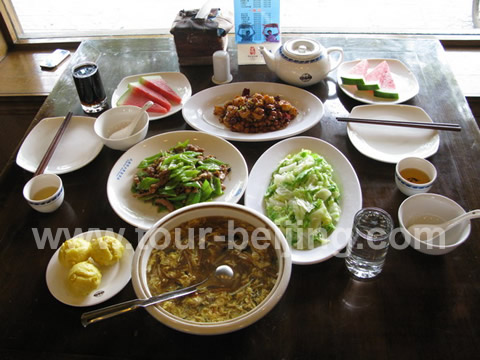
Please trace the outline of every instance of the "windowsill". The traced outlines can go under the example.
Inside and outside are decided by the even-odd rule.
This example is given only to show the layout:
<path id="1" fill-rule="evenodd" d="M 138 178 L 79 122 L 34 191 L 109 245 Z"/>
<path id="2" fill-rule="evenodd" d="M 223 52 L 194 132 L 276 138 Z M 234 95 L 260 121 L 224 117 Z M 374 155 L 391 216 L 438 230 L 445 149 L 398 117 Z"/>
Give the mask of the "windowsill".
<path id="1" fill-rule="evenodd" d="M 46 96 L 50 93 L 58 78 L 67 69 L 70 57 L 53 70 L 42 70 L 39 65 L 52 50 L 50 49 L 35 49 L 29 48 L 27 49 L 15 49 L 8 52 L 6 56 L 0 63 L 0 96 Z M 69 50 L 73 53 L 77 47 L 66 46 L 65 43 L 62 47 Z"/>
<path id="2" fill-rule="evenodd" d="M 447 35 L 425 34 L 404 34 L 400 33 L 396 34 L 370 33 L 359 33 L 319 32 L 312 29 L 308 31 L 286 31 L 281 33 L 287 35 L 314 34 L 330 36 L 349 36 L 372 37 L 395 37 L 404 38 L 408 37 L 431 38 L 438 39 L 444 47 L 456 46 L 469 47 L 480 47 L 480 35 Z M 157 34 L 138 34 L 98 36 L 77 37 L 57 37 L 26 39 L 19 39 L 12 46 L 17 49 L 32 48 L 41 49 L 54 49 L 63 46 L 77 47 L 82 40 L 89 39 L 124 38 L 149 37 L 171 37 L 170 33 L 161 33 Z M 229 36 L 235 36 L 230 33 Z"/>

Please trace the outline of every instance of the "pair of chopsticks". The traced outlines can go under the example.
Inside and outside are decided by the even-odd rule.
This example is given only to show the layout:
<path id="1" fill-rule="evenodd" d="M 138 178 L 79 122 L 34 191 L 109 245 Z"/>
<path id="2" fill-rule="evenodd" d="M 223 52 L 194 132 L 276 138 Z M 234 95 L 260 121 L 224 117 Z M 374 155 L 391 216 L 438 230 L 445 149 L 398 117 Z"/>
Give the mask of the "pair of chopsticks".
<path id="1" fill-rule="evenodd" d="M 411 127 L 415 128 L 432 129 L 436 130 L 457 131 L 461 131 L 461 127 L 457 124 L 447 123 L 434 123 L 414 122 L 394 120 L 368 119 L 363 118 L 341 117 L 337 117 L 338 122 L 339 121 L 357 123 L 362 123 L 379 125 L 396 126 Z"/>
<path id="2" fill-rule="evenodd" d="M 42 174 L 45 170 L 57 146 L 67 127 L 72 117 L 73 113 L 69 112 L 66 116 L 59 128 L 40 163 L 37 169 L 33 175 L 36 176 Z"/>

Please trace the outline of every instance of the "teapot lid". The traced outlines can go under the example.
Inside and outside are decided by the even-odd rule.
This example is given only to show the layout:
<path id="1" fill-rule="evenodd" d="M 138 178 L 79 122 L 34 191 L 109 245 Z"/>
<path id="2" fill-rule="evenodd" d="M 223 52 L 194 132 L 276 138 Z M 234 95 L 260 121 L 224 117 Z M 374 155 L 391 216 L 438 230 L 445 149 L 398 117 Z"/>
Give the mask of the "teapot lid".
<path id="1" fill-rule="evenodd" d="M 294 39 L 286 41 L 281 50 L 284 56 L 294 60 L 304 61 L 308 61 L 313 60 L 321 56 L 322 50 L 322 46 L 317 42 L 313 40 L 307 39 Z"/>

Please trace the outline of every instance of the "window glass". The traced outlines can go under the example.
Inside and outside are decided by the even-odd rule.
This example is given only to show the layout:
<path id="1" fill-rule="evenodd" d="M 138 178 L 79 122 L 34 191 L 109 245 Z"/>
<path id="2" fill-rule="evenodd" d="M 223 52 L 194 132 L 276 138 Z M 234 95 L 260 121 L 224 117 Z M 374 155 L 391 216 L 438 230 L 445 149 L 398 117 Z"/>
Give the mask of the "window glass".
<path id="1" fill-rule="evenodd" d="M 480 35 L 480 29 L 474 27 L 474 19 L 478 20 L 478 10 L 476 16 L 472 16 L 472 10 L 479 0 L 362 0 L 312 0 L 304 1 L 282 0 L 281 5 L 281 28 L 285 32 L 368 33 L 445 34 Z M 143 34 L 165 34 L 169 32 L 172 23 L 179 10 L 197 8 L 204 2 L 196 0 L 165 1 L 159 0 L 137 0 L 133 2 L 124 0 L 35 0 L 3 0 L 12 3 L 15 14 L 9 17 L 15 19 L 17 35 L 19 39 L 45 37 L 74 37 L 94 35 Z M 233 0 L 212 0 L 211 5 L 226 11 L 233 11 Z"/>

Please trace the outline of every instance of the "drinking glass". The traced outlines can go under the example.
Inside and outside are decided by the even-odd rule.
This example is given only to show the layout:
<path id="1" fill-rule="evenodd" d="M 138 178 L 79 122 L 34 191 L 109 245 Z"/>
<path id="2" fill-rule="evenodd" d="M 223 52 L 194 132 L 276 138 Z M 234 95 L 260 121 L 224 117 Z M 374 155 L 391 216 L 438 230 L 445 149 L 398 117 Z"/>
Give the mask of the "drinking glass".
<path id="1" fill-rule="evenodd" d="M 377 208 L 364 208 L 357 212 L 354 219 L 351 238 L 347 248 L 346 266 L 353 275 L 359 278 L 371 278 L 377 276 L 382 271 L 389 245 L 389 241 L 390 235 L 393 229 L 393 222 L 391 216 L 384 210 Z"/>
<path id="2" fill-rule="evenodd" d="M 108 105 L 107 102 L 107 97 L 102 82 L 97 64 L 92 62 L 86 62 L 74 66 L 72 70 L 72 74 L 83 111 L 87 113 L 97 113 L 106 109 Z"/>

